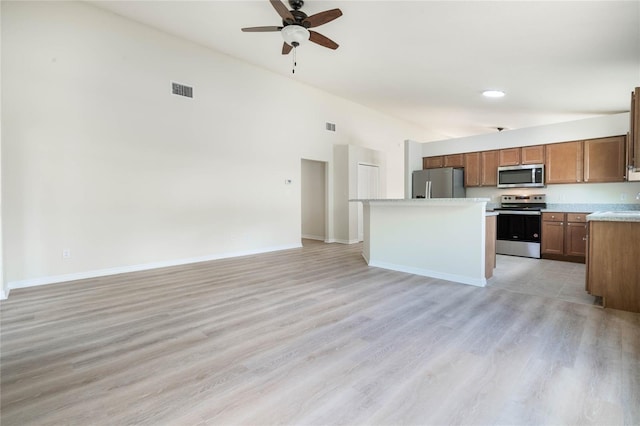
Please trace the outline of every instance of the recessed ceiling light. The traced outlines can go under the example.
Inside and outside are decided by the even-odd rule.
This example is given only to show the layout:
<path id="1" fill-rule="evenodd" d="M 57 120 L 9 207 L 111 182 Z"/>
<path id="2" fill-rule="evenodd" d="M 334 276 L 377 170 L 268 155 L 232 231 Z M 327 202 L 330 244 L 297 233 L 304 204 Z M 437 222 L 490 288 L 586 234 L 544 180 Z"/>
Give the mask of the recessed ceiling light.
<path id="1" fill-rule="evenodd" d="M 486 90 L 482 92 L 482 94 L 483 96 L 493 98 L 499 98 L 505 96 L 505 92 L 498 90 Z"/>

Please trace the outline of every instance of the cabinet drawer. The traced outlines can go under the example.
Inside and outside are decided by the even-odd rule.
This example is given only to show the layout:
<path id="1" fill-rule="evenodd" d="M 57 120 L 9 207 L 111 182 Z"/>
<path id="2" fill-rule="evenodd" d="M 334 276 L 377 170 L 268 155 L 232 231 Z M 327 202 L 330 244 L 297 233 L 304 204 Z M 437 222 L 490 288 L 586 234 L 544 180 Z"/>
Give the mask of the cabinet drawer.
<path id="1" fill-rule="evenodd" d="M 567 213 L 567 222 L 579 222 L 586 223 L 586 214 L 584 213 Z"/>
<path id="2" fill-rule="evenodd" d="M 543 212 L 542 215 L 542 221 L 560 222 L 564 221 L 564 213 L 550 212 Z"/>

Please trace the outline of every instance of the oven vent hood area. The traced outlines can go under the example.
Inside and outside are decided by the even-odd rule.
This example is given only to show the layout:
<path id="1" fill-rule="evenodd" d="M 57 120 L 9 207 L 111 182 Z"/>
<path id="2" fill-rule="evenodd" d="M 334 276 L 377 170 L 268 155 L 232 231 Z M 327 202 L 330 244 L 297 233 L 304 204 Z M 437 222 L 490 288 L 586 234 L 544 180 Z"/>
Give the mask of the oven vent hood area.
<path id="1" fill-rule="evenodd" d="M 500 166 L 497 170 L 497 188 L 539 188 L 545 186 L 544 177 L 544 164 L 535 164 L 531 165 L 507 166 Z"/>

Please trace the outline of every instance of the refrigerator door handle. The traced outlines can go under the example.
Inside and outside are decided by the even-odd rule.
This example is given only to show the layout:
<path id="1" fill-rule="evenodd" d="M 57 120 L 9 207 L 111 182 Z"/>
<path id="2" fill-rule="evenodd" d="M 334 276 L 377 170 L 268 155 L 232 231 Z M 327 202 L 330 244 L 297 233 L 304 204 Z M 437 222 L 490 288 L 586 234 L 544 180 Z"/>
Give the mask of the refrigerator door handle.
<path id="1" fill-rule="evenodd" d="M 430 199 L 432 194 L 431 187 L 432 183 L 429 179 L 425 184 L 425 197 L 426 199 Z"/>

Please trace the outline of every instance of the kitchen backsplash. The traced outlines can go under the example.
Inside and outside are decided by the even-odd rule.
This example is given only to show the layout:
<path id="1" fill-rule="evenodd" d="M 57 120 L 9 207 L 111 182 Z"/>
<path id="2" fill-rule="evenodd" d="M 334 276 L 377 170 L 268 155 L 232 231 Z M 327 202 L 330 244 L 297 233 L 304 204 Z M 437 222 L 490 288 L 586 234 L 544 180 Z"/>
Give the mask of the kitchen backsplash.
<path id="1" fill-rule="evenodd" d="M 520 195 L 545 194 L 547 205 L 591 205 L 604 206 L 606 210 L 619 210 L 623 209 L 630 210 L 640 209 L 640 182 L 622 182 L 618 183 L 599 183 L 548 185 L 542 188 L 524 188 L 502 189 L 494 187 L 466 188 L 466 196 L 472 198 L 490 198 L 492 203 L 499 205 L 501 196 L 511 194 Z"/>

